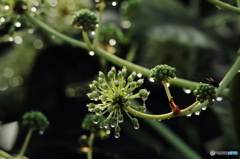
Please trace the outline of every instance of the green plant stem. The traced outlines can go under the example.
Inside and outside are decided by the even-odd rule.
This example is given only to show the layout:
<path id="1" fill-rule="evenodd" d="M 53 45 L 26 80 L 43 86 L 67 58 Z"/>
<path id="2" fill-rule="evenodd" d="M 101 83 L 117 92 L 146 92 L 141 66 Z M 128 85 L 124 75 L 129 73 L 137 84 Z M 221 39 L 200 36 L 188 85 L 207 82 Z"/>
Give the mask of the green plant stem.
<path id="1" fill-rule="evenodd" d="M 169 89 L 167 85 L 167 82 L 166 81 L 162 81 L 162 83 L 164 87 L 166 93 L 169 101 L 170 101 L 170 100 L 172 97 Z"/>
<path id="2" fill-rule="evenodd" d="M 87 153 L 87 159 L 92 159 L 93 153 L 93 142 L 95 137 L 95 133 L 91 132 L 91 133 L 88 140 L 89 149 Z"/>
<path id="3" fill-rule="evenodd" d="M 89 38 L 88 33 L 86 31 L 82 31 L 82 35 L 85 42 L 89 48 L 90 52 L 91 51 L 93 50 L 92 45 Z"/>
<path id="4" fill-rule="evenodd" d="M 162 136 L 170 144 L 183 155 L 184 155 L 186 159 L 200 159 L 203 158 L 196 153 L 186 144 L 167 127 L 162 123 L 160 123 L 155 121 L 147 120 L 142 120 L 145 122 L 154 129 L 155 129 L 158 134 Z"/>
<path id="5" fill-rule="evenodd" d="M 231 12 L 238 14 L 240 14 L 240 9 L 237 7 L 235 7 L 226 3 L 222 2 L 218 0 L 208 0 L 209 2 L 213 4 L 222 9 L 224 9 Z"/>
<path id="6" fill-rule="evenodd" d="M 178 115 L 173 115 L 173 113 L 172 112 L 164 114 L 158 115 L 153 115 L 144 113 L 137 111 L 129 106 L 124 106 L 123 109 L 128 112 L 134 115 L 135 116 L 146 119 L 156 120 L 160 121 L 161 120 L 168 119 L 179 116 L 182 116 L 190 113 L 190 112 L 195 106 L 199 104 L 199 102 L 197 101 L 193 103 L 193 104 L 186 108 L 182 110 L 181 111 Z"/>
<path id="7" fill-rule="evenodd" d="M 22 159 L 22 158 L 24 155 L 26 151 L 28 145 L 31 137 L 34 130 L 33 128 L 29 128 L 28 132 L 25 139 L 22 147 L 17 158 L 18 159 Z"/>
<path id="8" fill-rule="evenodd" d="M 97 45 L 98 47 L 99 37 L 100 28 L 102 24 L 102 18 L 103 12 L 105 8 L 106 5 L 105 2 L 101 1 L 103 2 L 100 2 L 99 6 L 99 10 L 98 21 L 97 19 L 98 23 L 98 27 L 96 27 L 95 31 L 95 35 L 94 39 L 93 44 L 96 48 Z"/>
<path id="9" fill-rule="evenodd" d="M 144 67 L 137 65 L 125 60 L 118 57 L 100 48 L 96 48 L 92 51 L 94 51 L 94 53 L 101 57 L 102 57 L 115 64 L 122 67 L 123 66 L 125 66 L 128 70 L 133 71 L 140 73 L 145 76 L 148 77 L 150 76 L 150 70 Z M 29 21 L 33 24 L 37 26 L 45 31 L 51 35 L 53 35 L 58 38 L 74 46 L 79 47 L 84 49 L 89 50 L 89 48 L 86 43 L 82 42 L 69 37 L 55 30 L 47 25 L 36 18 L 33 17 L 29 12 L 25 12 L 24 14 Z M 198 83 L 183 79 L 179 78 L 175 78 L 177 79 L 172 79 L 169 83 L 180 87 L 187 88 L 191 90 L 193 90 L 197 87 Z"/>
<path id="10" fill-rule="evenodd" d="M 0 151 L 0 157 L 3 157 L 5 159 L 14 159 L 14 157 L 13 157 L 7 153 L 1 150 Z"/>

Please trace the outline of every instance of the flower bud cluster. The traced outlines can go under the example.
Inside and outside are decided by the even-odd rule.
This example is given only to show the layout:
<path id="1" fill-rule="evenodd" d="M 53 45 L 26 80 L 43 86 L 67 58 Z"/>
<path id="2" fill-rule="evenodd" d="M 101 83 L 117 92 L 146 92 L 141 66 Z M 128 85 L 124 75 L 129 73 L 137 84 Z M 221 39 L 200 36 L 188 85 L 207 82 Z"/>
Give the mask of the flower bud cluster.
<path id="1" fill-rule="evenodd" d="M 24 126 L 28 126 L 33 129 L 39 131 L 45 131 L 45 129 L 49 126 L 49 122 L 45 115 L 38 111 L 30 111 L 32 112 L 28 112 L 23 115 L 22 120 L 23 118 L 22 125 Z"/>
<path id="2" fill-rule="evenodd" d="M 199 83 L 199 84 L 194 92 L 193 92 L 196 97 L 197 100 L 201 103 L 203 103 L 205 101 L 209 101 L 209 105 L 212 105 L 214 101 L 216 98 L 216 94 L 215 87 L 212 85 L 203 83 Z"/>
<path id="3" fill-rule="evenodd" d="M 98 24 L 97 19 L 97 18 L 93 12 L 92 12 L 88 9 L 82 9 L 74 13 L 73 18 L 72 26 L 73 25 L 77 27 L 77 28 L 82 29 L 85 31 L 94 31 L 97 24 Z"/>
<path id="4" fill-rule="evenodd" d="M 161 83 L 162 81 L 166 81 L 170 79 L 171 78 L 175 78 L 176 76 L 176 69 L 172 67 L 165 64 L 163 65 L 158 65 L 155 67 L 151 69 L 150 77 L 153 78 L 154 82 L 157 83 Z"/>
<path id="5" fill-rule="evenodd" d="M 92 119 L 95 124 L 100 123 L 99 128 L 106 128 L 110 127 L 115 128 L 115 136 L 116 138 L 120 137 L 120 131 L 121 129 L 118 123 L 122 123 L 124 120 L 122 112 L 126 112 L 129 117 L 129 114 L 125 111 L 124 107 L 128 107 L 129 106 L 138 111 L 145 110 L 147 109 L 142 107 L 146 105 L 140 106 L 132 106 L 130 99 L 140 98 L 144 101 L 147 100 L 150 93 L 146 89 L 142 89 L 134 94 L 133 92 L 136 88 L 140 87 L 143 83 L 143 79 L 139 79 L 136 81 L 133 80 L 136 78 L 136 72 L 132 72 L 126 79 L 127 70 L 125 67 L 117 73 L 117 72 L 114 66 L 110 70 L 107 75 L 103 74 L 100 70 L 98 80 L 94 80 L 89 86 L 92 92 L 87 94 L 90 100 L 96 101 L 100 101 L 100 104 L 91 103 L 87 104 L 88 110 L 95 113 Z M 103 114 L 108 114 L 107 118 L 102 121 L 99 120 Z M 139 127 L 138 123 L 134 118 L 134 127 Z"/>

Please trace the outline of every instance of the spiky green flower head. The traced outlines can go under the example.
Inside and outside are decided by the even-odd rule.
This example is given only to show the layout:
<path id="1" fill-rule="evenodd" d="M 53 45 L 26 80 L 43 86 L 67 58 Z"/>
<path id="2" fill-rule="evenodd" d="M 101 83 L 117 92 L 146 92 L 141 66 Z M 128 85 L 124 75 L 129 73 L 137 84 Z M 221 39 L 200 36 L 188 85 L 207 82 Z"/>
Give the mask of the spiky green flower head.
<path id="1" fill-rule="evenodd" d="M 100 123 L 105 120 L 105 117 L 103 116 L 98 116 L 94 114 L 87 114 L 84 118 L 81 126 L 83 130 L 84 129 L 87 130 L 91 132 L 94 132 L 99 138 L 104 139 L 108 137 L 111 131 L 110 132 L 110 128 L 100 128 L 99 123 Z"/>
<path id="2" fill-rule="evenodd" d="M 171 78 L 175 78 L 176 76 L 176 69 L 173 67 L 169 66 L 165 64 L 163 65 L 158 65 L 151 69 L 150 77 L 153 78 L 154 82 L 157 83 L 161 83 L 163 81 L 167 81 L 171 79 Z"/>
<path id="3" fill-rule="evenodd" d="M 215 99 L 216 99 L 216 94 L 215 87 L 212 85 L 203 83 L 199 83 L 196 89 L 197 90 L 193 90 L 195 91 L 193 92 L 196 97 L 197 100 L 201 103 L 203 103 L 205 101 L 209 101 L 209 105 L 212 105 L 213 104 Z"/>
<path id="4" fill-rule="evenodd" d="M 45 115 L 39 111 L 30 111 L 32 112 L 28 112 L 23 115 L 22 120 L 22 124 L 23 126 L 27 126 L 33 129 L 34 130 L 41 132 L 44 132 L 47 127 L 49 126 L 49 122 Z"/>
<path id="5" fill-rule="evenodd" d="M 77 28 L 82 29 L 85 31 L 94 31 L 97 25 L 98 24 L 96 15 L 93 13 L 95 12 L 93 12 L 88 9 L 82 9 L 74 13 L 73 18 L 72 26 L 73 25 L 77 27 Z"/>
<path id="6" fill-rule="evenodd" d="M 96 101 L 100 101 L 100 104 L 91 103 L 87 104 L 88 110 L 96 114 L 96 118 L 101 116 L 105 114 L 108 114 L 104 121 L 100 122 L 94 118 L 94 123 L 100 123 L 100 128 L 106 128 L 110 127 L 115 128 L 115 136 L 116 138 L 120 137 L 120 128 L 119 123 L 122 123 L 124 121 L 122 112 L 125 112 L 131 119 L 133 119 L 123 107 L 130 107 L 138 111 L 146 111 L 145 103 L 150 93 L 145 89 L 140 89 L 137 93 L 133 93 L 134 90 L 142 85 L 144 81 L 143 79 L 139 79 L 136 81 L 133 80 L 136 78 L 136 72 L 132 72 L 126 79 L 127 70 L 125 67 L 117 73 L 115 67 L 112 67 L 110 71 L 109 71 L 107 75 L 103 74 L 100 70 L 97 82 L 95 79 L 89 86 L 92 92 L 87 94 L 90 100 Z M 143 106 L 133 106 L 130 100 L 137 98 L 141 98 L 144 102 Z M 134 119 L 134 128 L 138 130 L 139 126 L 138 121 Z"/>

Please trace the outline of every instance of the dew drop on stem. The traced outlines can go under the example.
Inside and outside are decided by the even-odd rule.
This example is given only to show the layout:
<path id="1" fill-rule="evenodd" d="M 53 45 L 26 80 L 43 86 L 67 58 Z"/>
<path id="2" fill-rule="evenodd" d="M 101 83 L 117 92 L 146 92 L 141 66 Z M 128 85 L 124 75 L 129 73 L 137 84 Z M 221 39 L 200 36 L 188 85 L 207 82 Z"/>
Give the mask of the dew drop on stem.
<path id="1" fill-rule="evenodd" d="M 201 109 L 205 111 L 207 108 L 208 107 L 204 107 Z"/>
<path id="2" fill-rule="evenodd" d="M 109 134 L 112 132 L 110 130 L 106 130 L 106 134 L 110 135 Z"/>
<path id="3" fill-rule="evenodd" d="M 135 123 L 134 125 L 134 129 L 136 129 L 136 130 L 140 128 L 140 127 L 139 123 Z"/>
<path id="4" fill-rule="evenodd" d="M 119 138 L 120 136 L 120 132 L 115 132 L 115 135 L 114 133 L 115 138 Z"/>
<path id="5" fill-rule="evenodd" d="M 196 110 L 195 115 L 200 115 L 200 111 L 201 113 L 200 109 L 199 111 L 197 111 Z"/>
<path id="6" fill-rule="evenodd" d="M 192 114 L 188 114 L 185 116 L 190 117 L 191 117 Z"/>

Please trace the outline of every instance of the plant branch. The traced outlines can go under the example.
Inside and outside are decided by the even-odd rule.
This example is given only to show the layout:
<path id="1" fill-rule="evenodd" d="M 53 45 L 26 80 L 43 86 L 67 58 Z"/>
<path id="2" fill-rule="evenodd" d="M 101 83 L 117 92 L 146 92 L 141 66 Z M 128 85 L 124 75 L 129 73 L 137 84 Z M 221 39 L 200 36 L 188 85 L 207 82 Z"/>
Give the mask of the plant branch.
<path id="1" fill-rule="evenodd" d="M 0 151 L 0 157 L 3 157 L 5 159 L 14 159 L 14 157 L 13 157 L 7 153 L 1 150 Z"/>
<path id="2" fill-rule="evenodd" d="M 183 155 L 184 155 L 186 159 L 201 159 L 202 157 L 200 156 L 195 152 L 186 144 L 166 126 L 162 123 L 160 123 L 155 121 L 147 120 L 142 120 L 145 122 L 149 125 L 154 129 L 155 129 L 158 134 L 162 136 L 170 144 Z"/>
<path id="3" fill-rule="evenodd" d="M 100 28 L 102 24 L 102 18 L 103 12 L 105 8 L 105 4 L 106 6 L 105 2 L 100 2 L 99 7 L 98 5 L 99 9 L 98 22 L 98 27 L 96 27 L 95 31 L 95 35 L 93 43 L 94 46 L 98 46 L 99 34 Z"/>
<path id="4" fill-rule="evenodd" d="M 221 9 L 224 9 L 228 11 L 232 12 L 236 14 L 240 14 L 240 9 L 237 7 L 235 7 L 226 3 L 222 2 L 218 0 L 208 0 L 209 2 L 215 5 Z"/>
<path id="5" fill-rule="evenodd" d="M 124 66 L 129 69 L 127 70 L 134 71 L 135 71 L 147 77 L 150 77 L 150 69 L 137 65 L 118 57 L 100 48 L 96 48 L 93 50 L 95 54 L 96 54 L 119 66 Z M 37 26 L 45 31 L 50 34 L 74 46 L 79 47 L 84 49 L 89 50 L 89 48 L 86 43 L 76 40 L 65 35 L 55 30 L 31 15 L 30 14 L 29 12 L 25 12 L 24 14 L 31 23 Z M 170 84 L 185 88 L 187 88 L 193 90 L 197 87 L 198 83 L 183 79 L 179 78 L 177 78 L 169 81 Z"/>
<path id="6" fill-rule="evenodd" d="M 190 113 L 190 112 L 195 106 L 199 104 L 199 102 L 197 101 L 193 103 L 193 104 L 186 108 L 182 110 L 181 111 L 178 115 L 174 115 L 173 112 L 168 113 L 159 115 L 154 115 L 143 113 L 131 108 L 130 106 L 125 106 L 123 107 L 125 111 L 126 111 L 132 114 L 141 118 L 154 120 L 158 120 L 160 121 L 165 119 L 169 119 L 174 117 L 181 116 L 185 115 Z"/>
<path id="7" fill-rule="evenodd" d="M 22 158 L 24 155 L 26 151 L 28 145 L 33 132 L 34 131 L 33 128 L 29 128 L 28 132 L 25 139 L 19 154 L 17 158 L 18 159 L 22 159 Z"/>
<path id="8" fill-rule="evenodd" d="M 95 133 L 93 132 L 91 132 L 91 133 L 88 140 L 89 149 L 87 153 L 87 159 L 92 159 L 93 153 L 93 142 L 95 137 Z"/>

